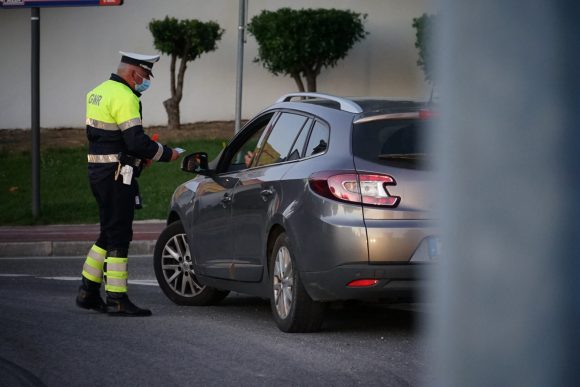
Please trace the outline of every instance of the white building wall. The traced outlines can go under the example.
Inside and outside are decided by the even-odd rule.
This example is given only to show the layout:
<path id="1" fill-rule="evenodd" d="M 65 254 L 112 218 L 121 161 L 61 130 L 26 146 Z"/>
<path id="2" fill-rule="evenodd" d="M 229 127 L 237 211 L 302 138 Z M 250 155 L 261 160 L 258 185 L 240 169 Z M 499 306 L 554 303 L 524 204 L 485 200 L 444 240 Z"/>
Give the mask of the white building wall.
<path id="1" fill-rule="evenodd" d="M 182 19 L 216 20 L 225 31 L 216 51 L 204 55 L 189 65 L 185 75 L 184 94 L 181 105 L 183 123 L 201 121 L 234 119 L 235 103 L 237 32 L 239 2 L 235 0 L 165 0 L 125 0 L 122 7 L 41 8 L 41 68 L 40 73 L 41 127 L 84 127 L 85 93 L 115 71 L 119 60 L 118 50 L 154 53 L 153 38 L 146 26 L 151 19 L 163 19 L 166 15 Z M 412 19 L 428 11 L 425 0 L 248 0 L 248 21 L 264 9 L 275 10 L 282 7 L 303 8 L 340 8 L 368 14 L 366 27 L 370 34 L 350 51 L 349 55 L 334 68 L 325 70 L 318 78 L 318 91 L 341 95 L 357 96 L 366 95 L 421 98 L 428 94 L 421 70 L 416 66 L 415 31 L 412 27 Z M 30 128 L 30 9 L 0 10 L 0 128 Z M 275 77 L 253 60 L 257 54 L 257 42 L 248 34 L 245 48 L 243 102 L 243 117 L 248 118 L 283 94 L 296 91 L 295 83 L 290 77 Z M 155 66 L 152 87 L 142 98 L 145 125 L 165 125 L 167 118 L 162 102 L 169 97 L 169 56 L 163 56 Z"/>

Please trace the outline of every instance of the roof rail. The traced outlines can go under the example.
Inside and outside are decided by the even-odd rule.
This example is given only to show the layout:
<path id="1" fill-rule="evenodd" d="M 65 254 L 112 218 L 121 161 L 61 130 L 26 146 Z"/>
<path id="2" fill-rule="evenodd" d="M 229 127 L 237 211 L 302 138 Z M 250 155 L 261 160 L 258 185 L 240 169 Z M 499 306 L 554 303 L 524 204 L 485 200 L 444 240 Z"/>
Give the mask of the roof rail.
<path id="1" fill-rule="evenodd" d="M 353 113 L 362 113 L 363 109 L 359 105 L 352 101 L 348 99 L 326 94 L 319 93 L 305 92 L 301 92 L 299 93 L 293 93 L 287 94 L 279 98 L 276 103 L 286 102 L 290 101 L 293 97 L 306 97 L 322 99 L 329 100 L 336 102 L 340 105 L 341 110 Z"/>

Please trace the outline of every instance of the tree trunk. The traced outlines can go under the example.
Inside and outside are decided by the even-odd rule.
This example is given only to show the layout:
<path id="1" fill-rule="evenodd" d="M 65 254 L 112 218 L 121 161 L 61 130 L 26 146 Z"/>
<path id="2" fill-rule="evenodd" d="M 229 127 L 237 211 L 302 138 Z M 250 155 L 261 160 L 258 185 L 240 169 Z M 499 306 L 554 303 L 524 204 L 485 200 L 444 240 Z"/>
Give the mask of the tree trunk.
<path id="1" fill-rule="evenodd" d="M 183 93 L 182 94 L 183 88 L 184 74 L 187 67 L 187 61 L 182 58 L 180 64 L 177 74 L 176 73 L 176 69 L 177 55 L 172 55 L 170 67 L 170 83 L 171 97 L 163 102 L 165 108 L 168 116 L 168 129 L 180 129 L 180 110 L 179 106 Z"/>
<path id="2" fill-rule="evenodd" d="M 177 57 L 174 53 L 171 57 L 170 70 L 170 86 L 171 97 L 172 99 L 175 95 L 176 91 L 175 78 L 175 73 L 176 61 Z"/>
<path id="3" fill-rule="evenodd" d="M 305 91 L 304 85 L 299 73 L 292 73 L 291 75 L 293 79 L 294 79 L 300 93 Z"/>
<path id="4" fill-rule="evenodd" d="M 316 92 L 317 90 L 316 75 L 307 74 L 306 77 L 307 84 L 307 88 L 308 92 Z"/>
<path id="5" fill-rule="evenodd" d="M 180 115 L 179 102 L 172 98 L 170 98 L 162 102 L 165 108 L 168 116 L 168 129 L 179 129 L 180 125 Z"/>
<path id="6" fill-rule="evenodd" d="M 320 67 L 316 67 L 315 69 L 306 71 L 305 70 L 304 75 L 306 79 L 308 92 L 316 92 L 317 90 L 317 77 L 320 71 Z"/>
<path id="7" fill-rule="evenodd" d="M 163 104 L 166 110 L 168 118 L 168 125 L 167 125 L 169 129 L 175 129 L 179 128 L 180 122 L 179 102 L 176 97 L 177 92 L 176 81 L 176 72 L 175 72 L 177 56 L 172 54 L 171 58 L 170 69 L 170 85 L 171 97 L 163 102 Z"/>

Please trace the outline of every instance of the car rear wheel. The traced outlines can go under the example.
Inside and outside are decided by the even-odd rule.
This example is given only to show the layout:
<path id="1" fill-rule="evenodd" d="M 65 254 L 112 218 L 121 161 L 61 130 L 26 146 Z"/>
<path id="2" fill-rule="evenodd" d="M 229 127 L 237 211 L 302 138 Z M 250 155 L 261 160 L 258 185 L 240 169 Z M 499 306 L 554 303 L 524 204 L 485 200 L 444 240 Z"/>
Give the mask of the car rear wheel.
<path id="1" fill-rule="evenodd" d="M 296 265 L 294 256 L 287 235 L 283 233 L 277 237 L 270 259 L 271 285 L 271 307 L 274 318 L 279 329 L 285 332 L 313 332 L 319 330 L 323 320 L 325 305 L 319 302 L 313 301 L 306 291 L 301 281 Z"/>
<path id="2" fill-rule="evenodd" d="M 154 252 L 154 268 L 156 277 L 160 287 L 166 296 L 175 303 L 181 305 L 209 305 L 217 303 L 227 296 L 229 292 L 220 290 L 206 286 L 200 284 L 195 275 L 187 237 L 182 226 L 181 222 L 174 222 L 164 229 L 160 235 L 156 244 Z"/>

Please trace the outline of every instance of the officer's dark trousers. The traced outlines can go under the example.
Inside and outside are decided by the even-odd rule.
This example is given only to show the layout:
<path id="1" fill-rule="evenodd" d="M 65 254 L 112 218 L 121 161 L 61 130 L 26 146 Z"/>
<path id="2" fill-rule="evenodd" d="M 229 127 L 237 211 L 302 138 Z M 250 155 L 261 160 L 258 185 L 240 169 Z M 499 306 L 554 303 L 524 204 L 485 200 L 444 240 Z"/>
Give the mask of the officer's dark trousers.
<path id="1" fill-rule="evenodd" d="M 91 182 L 91 190 L 98 204 L 99 209 L 100 227 L 100 234 L 98 239 L 96 245 L 107 251 L 115 250 L 128 251 L 133 234 L 132 227 L 132 223 L 134 218 L 136 185 L 135 178 L 131 185 L 123 184 L 121 175 L 116 182 L 112 177 L 101 180 L 97 183 Z"/>

